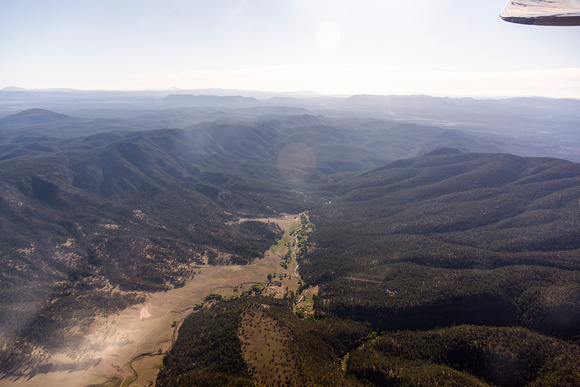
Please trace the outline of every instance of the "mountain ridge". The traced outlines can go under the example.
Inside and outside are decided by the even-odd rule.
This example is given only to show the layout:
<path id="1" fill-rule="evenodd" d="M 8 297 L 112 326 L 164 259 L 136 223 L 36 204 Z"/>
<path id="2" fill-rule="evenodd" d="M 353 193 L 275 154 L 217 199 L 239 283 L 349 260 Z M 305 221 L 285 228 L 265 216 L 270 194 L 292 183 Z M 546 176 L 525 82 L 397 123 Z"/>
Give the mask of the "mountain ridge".
<path id="1" fill-rule="evenodd" d="M 60 121 L 75 121 L 75 118 L 64 114 L 54 112 L 54 111 L 38 108 L 30 108 L 2 118 L 0 118 L 0 130 L 2 125 L 7 125 L 16 124 L 24 126 L 27 125 L 38 125 L 57 122 Z"/>
<path id="2" fill-rule="evenodd" d="M 260 257 L 281 234 L 273 224 L 237 221 L 308 210 L 313 232 L 307 242 L 297 235 L 305 249 L 299 254 L 301 290 L 317 284 L 313 319 L 300 320 L 294 315 L 291 294 L 277 307 L 289 309 L 275 317 L 287 322 L 302 345 L 309 340 L 308 328 L 326 334 L 314 340 L 333 361 L 358 347 L 372 331 L 442 328 L 452 338 L 458 332 L 446 329 L 460 324 L 489 325 L 502 329 L 515 325 L 533 331 L 532 340 L 577 340 L 580 317 L 579 262 L 580 240 L 580 165 L 563 159 L 515 156 L 500 152 L 507 144 L 472 131 L 365 117 L 342 118 L 309 112 L 286 114 L 276 108 L 219 108 L 195 109 L 168 109 L 157 112 L 120 109 L 106 119 L 79 114 L 75 122 L 43 110 L 24 111 L 8 119 L 16 132 L 0 131 L 0 260 L 0 324 L 3 372 L 12 372 L 26 362 L 28 345 L 56 351 L 81 337 L 67 329 L 101 313 L 114 313 L 143 300 L 140 292 L 156 292 L 179 287 L 194 276 L 197 265 L 248 264 Z M 373 362 L 391 361 L 388 353 L 374 353 Z M 48 117 L 35 125 L 25 124 L 28 117 Z M 181 125 L 150 129 L 158 123 L 177 123 Z M 406 343 L 421 339 L 413 335 Z"/>

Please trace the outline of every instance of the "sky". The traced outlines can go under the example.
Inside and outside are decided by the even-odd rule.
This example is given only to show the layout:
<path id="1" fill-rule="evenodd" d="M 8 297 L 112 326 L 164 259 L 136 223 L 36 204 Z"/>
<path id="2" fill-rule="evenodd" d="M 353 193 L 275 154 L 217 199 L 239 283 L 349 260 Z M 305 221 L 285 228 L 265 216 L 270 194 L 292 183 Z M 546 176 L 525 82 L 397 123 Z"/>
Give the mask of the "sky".
<path id="1" fill-rule="evenodd" d="M 134 90 L 179 88 L 188 89 L 219 88 L 284 92 L 305 90 L 331 95 L 374 94 L 419 94 L 480 97 L 537 96 L 580 98 L 580 27 L 525 26 L 504 22 L 498 16 L 505 5 L 505 0 L 130 0 L 0 0 L 0 87 L 45 88 L 69 88 L 89 90 Z"/>

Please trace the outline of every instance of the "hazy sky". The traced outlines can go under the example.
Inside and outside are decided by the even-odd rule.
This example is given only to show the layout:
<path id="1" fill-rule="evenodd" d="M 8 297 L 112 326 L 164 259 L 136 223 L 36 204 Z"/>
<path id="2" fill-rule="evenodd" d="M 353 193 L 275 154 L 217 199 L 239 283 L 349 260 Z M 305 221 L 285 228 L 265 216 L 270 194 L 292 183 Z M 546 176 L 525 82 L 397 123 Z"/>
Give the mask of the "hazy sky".
<path id="1" fill-rule="evenodd" d="M 538 95 L 580 98 L 580 27 L 549 27 L 516 25 L 504 22 L 498 16 L 505 4 L 505 0 L 160 0 L 0 0 L 0 87 L 104 89 L 224 88 L 282 91 L 310 90 L 328 94 L 425 94 L 465 96 L 495 96 Z"/>

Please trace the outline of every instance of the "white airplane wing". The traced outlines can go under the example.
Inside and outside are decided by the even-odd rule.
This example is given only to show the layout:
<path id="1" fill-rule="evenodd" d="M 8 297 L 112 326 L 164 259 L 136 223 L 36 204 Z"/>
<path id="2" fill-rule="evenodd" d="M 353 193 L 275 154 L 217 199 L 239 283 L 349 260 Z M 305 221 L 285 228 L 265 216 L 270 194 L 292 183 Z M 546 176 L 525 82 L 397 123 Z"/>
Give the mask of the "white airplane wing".
<path id="1" fill-rule="evenodd" d="M 580 26 L 580 0 L 510 0 L 507 4 L 500 16 L 503 20 L 510 22 L 523 24 L 546 25 Z"/>

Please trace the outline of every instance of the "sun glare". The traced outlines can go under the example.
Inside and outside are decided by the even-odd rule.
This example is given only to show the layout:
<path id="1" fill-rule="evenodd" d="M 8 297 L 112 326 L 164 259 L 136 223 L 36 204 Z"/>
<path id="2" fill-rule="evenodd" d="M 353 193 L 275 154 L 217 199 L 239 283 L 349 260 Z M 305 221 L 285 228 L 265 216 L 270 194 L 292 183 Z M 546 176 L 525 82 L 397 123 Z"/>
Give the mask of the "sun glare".
<path id="1" fill-rule="evenodd" d="M 339 44 L 341 36 L 341 32 L 339 26 L 335 22 L 331 21 L 327 21 L 322 23 L 318 29 L 317 36 L 317 41 L 320 46 L 324 49 L 329 50 L 333 49 Z"/>

